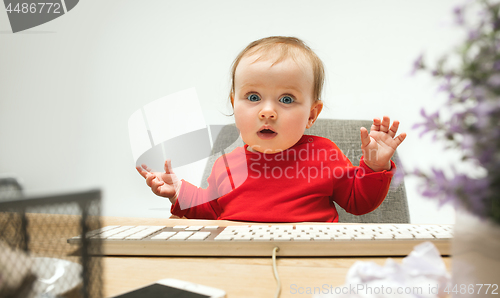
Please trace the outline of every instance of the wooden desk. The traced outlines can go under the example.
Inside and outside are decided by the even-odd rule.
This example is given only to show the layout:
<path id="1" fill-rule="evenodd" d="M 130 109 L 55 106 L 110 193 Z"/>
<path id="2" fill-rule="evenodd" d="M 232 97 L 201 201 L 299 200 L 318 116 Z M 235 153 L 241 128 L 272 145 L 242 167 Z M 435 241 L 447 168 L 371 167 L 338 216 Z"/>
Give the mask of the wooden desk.
<path id="1" fill-rule="evenodd" d="M 116 295 L 137 288 L 164 278 L 174 278 L 222 289 L 226 291 L 228 297 L 273 297 L 276 289 L 276 282 L 273 275 L 271 254 L 268 258 L 236 257 L 227 258 L 221 257 L 105 257 L 103 261 L 104 265 L 104 292 L 106 297 Z M 380 265 L 385 263 L 386 257 L 321 257 L 309 258 L 277 258 L 278 273 L 282 284 L 282 292 L 281 297 L 309 297 L 313 295 L 298 294 L 299 288 L 331 286 L 336 287 L 344 284 L 347 271 L 357 261 L 374 262 Z M 167 224 L 202 225 L 214 225 L 214 221 L 196 221 L 190 220 L 123 218 L 103 217 L 103 226 L 110 225 L 163 225 Z M 219 226 L 242 224 L 248 224 L 223 221 L 216 221 Z M 445 257 L 444 262 L 450 271 L 451 258 Z M 403 258 L 396 257 L 396 261 L 400 262 Z"/>
<path id="2" fill-rule="evenodd" d="M 201 284 L 225 290 L 228 297 L 273 297 L 276 289 L 276 282 L 273 275 L 271 253 L 268 257 L 161 257 L 103 257 L 103 292 L 105 297 L 114 296 L 146 285 L 165 278 L 173 278 Z M 329 286 L 336 287 L 344 284 L 347 271 L 357 261 L 374 262 L 380 265 L 385 263 L 387 257 L 326 257 L 304 258 L 278 258 L 277 263 L 278 271 L 282 284 L 282 292 L 281 297 L 311 297 L 311 294 L 299 294 L 299 289 Z M 78 234 L 78 216 L 68 215 L 28 214 L 29 223 L 28 230 L 33 229 L 31 251 L 44 255 L 45 244 L 49 238 L 53 238 L 63 249 L 58 257 L 68 259 L 77 262 L 79 257 L 69 254 L 73 251 L 65 240 Z M 134 218 L 102 217 L 102 226 L 113 225 L 175 225 L 179 224 L 190 225 L 213 225 L 215 221 Z M 222 226 L 227 225 L 248 224 L 223 221 L 216 221 L 216 225 Z M 451 258 L 445 257 L 444 262 L 450 272 Z M 402 257 L 395 257 L 396 262 L 401 262 Z M 41 229 L 48 233 L 39 233 Z"/>

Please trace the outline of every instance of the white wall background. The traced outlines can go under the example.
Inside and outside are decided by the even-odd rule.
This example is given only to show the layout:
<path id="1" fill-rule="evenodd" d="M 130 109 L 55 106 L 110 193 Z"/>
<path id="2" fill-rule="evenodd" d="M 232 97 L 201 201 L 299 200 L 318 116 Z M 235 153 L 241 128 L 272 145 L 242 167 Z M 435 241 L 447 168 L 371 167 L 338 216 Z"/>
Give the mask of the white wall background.
<path id="1" fill-rule="evenodd" d="M 451 10 L 457 2 L 452 0 L 306 1 L 167 1 L 83 0 L 65 16 L 30 30 L 12 34 L 5 9 L 0 8 L 0 175 L 13 174 L 21 178 L 28 192 L 67 191 L 98 186 L 104 190 L 103 215 L 168 218 L 170 202 L 154 196 L 135 170 L 128 138 L 127 122 L 130 115 L 144 105 L 163 96 L 195 86 L 208 124 L 221 124 L 233 121 L 221 113 L 231 113 L 227 102 L 230 63 L 250 41 L 270 35 L 287 35 L 301 37 L 315 50 L 326 65 L 327 79 L 324 97 L 326 106 L 320 118 L 367 119 L 388 115 L 401 121 L 401 131 L 408 132 L 408 137 L 398 150 L 406 168 L 418 165 L 426 170 L 432 165 L 443 165 L 451 160 L 450 154 L 441 150 L 428 138 L 421 139 L 411 126 L 420 120 L 419 111 L 422 106 L 433 110 L 441 99 L 436 93 L 436 83 L 426 75 L 409 76 L 413 61 L 423 51 L 433 62 L 460 40 L 462 33 L 452 26 Z M 421 197 L 418 192 L 418 180 L 406 179 L 412 223 L 454 223 L 454 213 L 451 207 L 438 208 L 436 202 Z M 197 183 L 201 176 L 201 166 L 199 171 L 187 174 L 186 179 Z"/>

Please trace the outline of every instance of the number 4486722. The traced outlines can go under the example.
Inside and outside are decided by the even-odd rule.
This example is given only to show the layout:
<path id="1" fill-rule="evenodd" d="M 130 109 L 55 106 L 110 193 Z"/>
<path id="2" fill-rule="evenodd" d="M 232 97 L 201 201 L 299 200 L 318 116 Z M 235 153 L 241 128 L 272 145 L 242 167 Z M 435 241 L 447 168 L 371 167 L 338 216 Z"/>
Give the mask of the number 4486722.
<path id="1" fill-rule="evenodd" d="M 445 293 L 450 294 L 489 294 L 498 295 L 498 284 L 459 284 L 461 285 L 455 284 L 454 286 L 452 285 L 447 286 L 444 290 Z"/>
<path id="2" fill-rule="evenodd" d="M 10 13 L 49 13 L 58 14 L 62 12 L 61 9 L 61 5 L 58 3 L 18 3 L 13 7 L 12 8 L 12 3 L 9 3 L 6 8 L 7 12 Z"/>

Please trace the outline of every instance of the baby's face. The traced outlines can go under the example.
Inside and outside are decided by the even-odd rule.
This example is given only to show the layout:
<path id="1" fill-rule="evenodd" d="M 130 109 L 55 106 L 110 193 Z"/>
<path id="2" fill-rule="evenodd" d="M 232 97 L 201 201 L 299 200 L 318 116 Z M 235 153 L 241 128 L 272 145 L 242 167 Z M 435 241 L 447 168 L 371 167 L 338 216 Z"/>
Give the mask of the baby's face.
<path id="1" fill-rule="evenodd" d="M 254 150 L 265 153 L 276 153 L 287 149 L 294 145 L 303 136 L 305 129 L 311 127 L 322 109 L 322 101 L 313 102 L 313 71 L 309 63 L 297 63 L 290 58 L 272 66 L 274 59 L 261 60 L 254 62 L 258 56 L 253 55 L 241 59 L 235 73 L 233 102 L 236 125 L 240 131 L 243 141 Z"/>

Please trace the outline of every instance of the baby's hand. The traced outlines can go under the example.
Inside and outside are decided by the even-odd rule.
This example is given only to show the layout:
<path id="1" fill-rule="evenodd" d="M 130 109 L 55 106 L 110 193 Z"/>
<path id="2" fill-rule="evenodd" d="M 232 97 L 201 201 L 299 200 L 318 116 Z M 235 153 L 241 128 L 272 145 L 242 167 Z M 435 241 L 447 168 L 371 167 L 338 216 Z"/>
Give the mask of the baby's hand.
<path id="1" fill-rule="evenodd" d="M 140 167 L 136 167 L 137 171 L 145 178 L 147 184 L 156 195 L 164 197 L 169 198 L 173 205 L 175 203 L 181 185 L 181 181 L 177 177 L 173 171 L 171 165 L 171 161 L 167 159 L 164 166 L 165 173 L 157 172 L 153 172 L 144 164 Z"/>
<path id="2" fill-rule="evenodd" d="M 396 149 L 403 141 L 406 137 L 406 133 L 401 133 L 399 136 L 395 137 L 399 125 L 399 121 L 395 120 L 390 128 L 390 119 L 388 116 L 384 116 L 382 122 L 379 118 L 374 118 L 369 135 L 367 129 L 363 127 L 360 129 L 363 155 L 365 164 L 373 170 L 376 171 L 390 170 L 391 168 L 390 159 L 393 155 Z"/>

